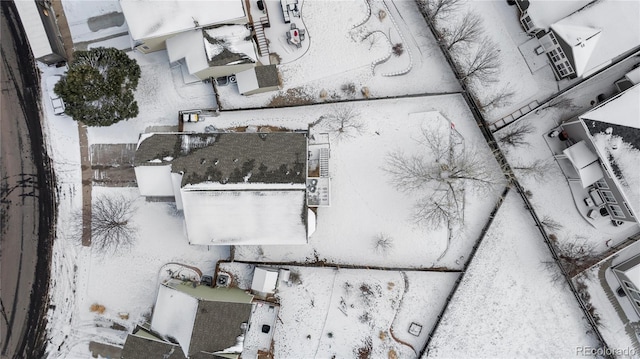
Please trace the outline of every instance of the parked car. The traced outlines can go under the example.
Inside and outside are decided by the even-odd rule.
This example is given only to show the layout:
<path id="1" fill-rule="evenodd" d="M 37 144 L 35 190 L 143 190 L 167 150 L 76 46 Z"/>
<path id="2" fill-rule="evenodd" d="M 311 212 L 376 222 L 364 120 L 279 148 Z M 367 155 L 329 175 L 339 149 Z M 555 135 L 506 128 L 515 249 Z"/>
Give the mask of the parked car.
<path id="1" fill-rule="evenodd" d="M 65 108 L 65 106 L 63 100 L 59 97 L 51 97 L 51 101 L 55 115 L 59 115 L 64 114 Z"/>

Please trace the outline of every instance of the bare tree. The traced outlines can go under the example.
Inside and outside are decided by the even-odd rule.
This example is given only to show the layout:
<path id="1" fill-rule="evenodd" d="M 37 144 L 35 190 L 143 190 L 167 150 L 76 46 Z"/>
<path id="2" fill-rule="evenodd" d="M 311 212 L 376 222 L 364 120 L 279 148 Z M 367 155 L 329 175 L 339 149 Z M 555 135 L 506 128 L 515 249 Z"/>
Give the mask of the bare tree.
<path id="1" fill-rule="evenodd" d="M 451 228 L 462 224 L 464 204 L 465 190 L 469 189 L 477 193 L 487 192 L 503 181 L 503 177 L 499 171 L 493 171 L 486 158 L 481 155 L 476 149 L 468 150 L 461 144 L 451 140 L 452 133 L 430 129 L 422 129 L 421 142 L 424 146 L 426 151 L 415 155 L 406 155 L 398 150 L 388 154 L 384 170 L 390 175 L 392 184 L 400 191 L 421 195 L 415 203 L 414 222 L 435 228 L 445 225 Z"/>
<path id="2" fill-rule="evenodd" d="M 484 38 L 478 46 L 475 53 L 466 60 L 458 60 L 458 65 L 461 77 L 465 82 L 469 82 L 473 79 L 477 79 L 480 83 L 495 82 L 495 76 L 498 72 L 501 63 L 497 44 L 489 38 Z"/>
<path id="3" fill-rule="evenodd" d="M 463 2 L 463 0 L 419 0 L 418 3 L 419 5 L 427 15 L 427 20 L 434 23 L 449 16 L 453 12 L 458 9 Z"/>
<path id="4" fill-rule="evenodd" d="M 393 238 L 385 233 L 379 233 L 374 237 L 374 241 L 373 245 L 374 249 L 377 254 L 386 255 L 393 249 Z"/>
<path id="5" fill-rule="evenodd" d="M 535 111 L 536 115 L 543 111 L 554 108 L 562 110 L 568 112 L 573 112 L 581 109 L 580 106 L 576 105 L 573 99 L 569 97 L 564 96 L 560 96 L 552 99 L 542 106 Z"/>
<path id="6" fill-rule="evenodd" d="M 91 212 L 92 246 L 102 253 L 107 252 L 114 252 L 119 249 L 125 248 L 131 246 L 137 238 L 137 229 L 130 220 L 135 210 L 132 199 L 125 198 L 124 196 L 110 196 L 102 195 L 94 199 Z"/>
<path id="7" fill-rule="evenodd" d="M 529 122 L 520 121 L 508 127 L 498 135 L 500 135 L 498 141 L 505 146 L 517 147 L 522 146 L 528 146 L 527 136 L 533 133 L 535 129 Z"/>
<path id="8" fill-rule="evenodd" d="M 312 126 L 319 125 L 332 134 L 336 140 L 340 140 L 355 137 L 364 133 L 366 126 L 359 118 L 359 113 L 353 107 L 347 106 L 340 106 L 338 107 L 334 107 L 334 111 L 329 114 L 321 116 L 318 120 L 313 123 Z"/>
<path id="9" fill-rule="evenodd" d="M 555 169 L 555 164 L 553 161 L 537 159 L 527 164 L 514 164 L 512 167 L 513 170 L 523 177 L 529 177 L 534 179 L 535 181 L 540 182 L 544 181 L 546 176 Z"/>
<path id="10" fill-rule="evenodd" d="M 508 86 L 505 86 L 497 92 L 482 101 L 480 107 L 481 111 L 484 112 L 496 108 L 500 108 L 511 104 L 511 99 L 515 96 L 515 92 Z"/>
<path id="11" fill-rule="evenodd" d="M 551 217 L 547 215 L 546 215 L 542 218 L 541 222 L 544 227 L 549 230 L 554 231 L 558 231 L 563 228 L 563 225 Z"/>
<path id="12" fill-rule="evenodd" d="M 482 25 L 482 20 L 478 14 L 468 11 L 463 17 L 453 28 L 452 30 L 443 31 L 443 35 L 447 45 L 447 50 L 451 51 L 456 45 L 461 45 L 465 43 L 473 43 L 478 41 L 483 32 Z"/>
<path id="13" fill-rule="evenodd" d="M 580 236 L 576 236 L 572 239 L 564 240 L 551 240 L 557 249 L 559 263 L 571 278 L 575 276 L 597 262 L 597 257 L 594 244 L 588 241 L 588 239 Z"/>

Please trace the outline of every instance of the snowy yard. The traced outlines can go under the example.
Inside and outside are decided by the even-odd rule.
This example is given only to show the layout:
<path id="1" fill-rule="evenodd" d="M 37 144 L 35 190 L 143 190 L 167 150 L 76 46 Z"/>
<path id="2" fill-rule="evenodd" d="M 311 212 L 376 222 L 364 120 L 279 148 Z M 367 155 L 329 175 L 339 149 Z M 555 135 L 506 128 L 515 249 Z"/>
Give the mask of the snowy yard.
<path id="1" fill-rule="evenodd" d="M 272 102 L 276 105 L 291 103 L 306 103 L 355 98 L 364 98 L 363 91 L 368 91 L 367 97 L 378 98 L 409 94 L 453 92 L 460 91 L 452 72 L 446 63 L 416 6 L 415 1 L 372 1 L 370 18 L 367 1 L 323 1 L 307 0 L 302 3 L 301 15 L 308 34 L 309 48 L 299 59 L 279 65 L 283 81 L 283 89 L 275 93 L 271 92 L 249 96 L 240 96 L 236 85 L 219 86 L 221 107 L 225 109 L 263 107 Z M 392 46 L 402 42 L 402 52 L 398 55 L 392 54 Z M 271 13 L 272 21 L 283 21 L 275 14 Z M 394 76 L 389 75 L 407 72 L 406 74 Z"/>
<path id="2" fill-rule="evenodd" d="M 291 273 L 291 285 L 280 284 L 276 295 L 281 305 L 274 335 L 274 353 L 276 358 L 319 358 L 357 356 L 367 352 L 371 358 L 388 357 L 392 351 L 400 358 L 415 357 L 422 348 L 448 293 L 459 273 L 406 271 L 400 272 L 390 271 L 298 267 L 287 267 Z M 220 270 L 231 274 L 242 288 L 248 288 L 254 266 L 233 262 L 220 264 Z M 421 327 L 412 334 L 408 332 L 412 322 Z"/>
<path id="3" fill-rule="evenodd" d="M 428 357 L 572 357 L 577 355 L 576 348 L 584 346 L 597 347 L 597 340 L 589 333 L 590 329 L 577 303 L 566 284 L 551 280 L 557 267 L 549 268 L 543 263 L 553 260 L 537 229 L 516 193 L 512 192 L 505 201 L 472 262 L 443 318 L 428 349 Z"/>

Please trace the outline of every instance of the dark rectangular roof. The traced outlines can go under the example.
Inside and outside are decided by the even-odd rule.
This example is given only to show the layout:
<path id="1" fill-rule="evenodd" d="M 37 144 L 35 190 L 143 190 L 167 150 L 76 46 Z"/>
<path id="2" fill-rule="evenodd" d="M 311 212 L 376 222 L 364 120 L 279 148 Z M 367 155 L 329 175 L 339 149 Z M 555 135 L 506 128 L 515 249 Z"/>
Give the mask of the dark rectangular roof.
<path id="1" fill-rule="evenodd" d="M 191 344 L 189 350 L 190 355 L 200 352 L 205 352 L 212 353 L 224 350 L 235 345 L 237 341 L 237 337 L 243 334 L 242 323 L 248 324 L 252 307 L 252 303 L 237 303 L 210 301 L 200 300 L 198 306 L 191 339 Z"/>
<path id="2" fill-rule="evenodd" d="M 307 143 L 306 133 L 288 132 L 258 133 L 234 132 L 232 133 L 194 133 L 190 134 L 178 133 L 154 134 L 142 140 L 136 152 L 135 166 L 172 164 L 172 172 L 177 173 L 183 172 L 182 186 L 210 181 L 224 183 L 306 183 Z"/>
<path id="3" fill-rule="evenodd" d="M 259 66 L 255 67 L 255 71 L 259 89 L 260 88 L 271 87 L 275 86 L 279 86 L 278 71 L 276 65 L 267 65 L 265 66 Z"/>
<path id="4" fill-rule="evenodd" d="M 179 345 L 160 340 L 152 339 L 150 338 L 154 336 L 145 330 L 140 328 L 139 331 L 146 337 L 142 337 L 135 334 L 129 334 L 125 342 L 120 359 L 160 358 L 171 359 L 186 359 L 182 349 Z"/>

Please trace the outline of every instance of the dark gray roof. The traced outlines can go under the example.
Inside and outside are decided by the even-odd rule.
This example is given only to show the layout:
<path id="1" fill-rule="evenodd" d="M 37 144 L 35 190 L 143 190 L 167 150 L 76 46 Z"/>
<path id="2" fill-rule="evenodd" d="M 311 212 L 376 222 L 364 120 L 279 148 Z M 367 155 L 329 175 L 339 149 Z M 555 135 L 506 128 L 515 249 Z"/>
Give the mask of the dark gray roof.
<path id="1" fill-rule="evenodd" d="M 266 66 L 259 66 L 255 67 L 255 71 L 259 89 L 260 88 L 271 87 L 275 86 L 279 86 L 278 71 L 276 65 L 268 65 Z"/>
<path id="2" fill-rule="evenodd" d="M 171 359 L 186 359 L 182 349 L 179 345 L 170 343 L 163 341 L 140 337 L 134 334 L 129 334 L 124 345 L 120 359 L 162 358 Z"/>
<path id="3" fill-rule="evenodd" d="M 243 183 L 250 172 L 249 183 L 305 183 L 306 177 L 307 145 L 306 133 L 283 132 L 259 133 L 233 132 L 235 133 L 209 133 L 187 134 L 179 133 L 155 134 L 143 140 L 136 151 L 135 166 L 150 165 L 148 166 L 172 164 L 172 172 L 177 173 L 184 172 L 182 186 L 209 181 L 225 183 Z"/>
<path id="4" fill-rule="evenodd" d="M 594 120 L 588 119 L 583 119 L 583 120 L 591 135 L 594 136 L 599 133 L 605 133 L 607 128 L 612 128 L 614 135 L 619 136 L 626 142 L 631 144 L 635 149 L 640 149 L 640 128 L 636 128 L 632 127 Z"/>
<path id="5" fill-rule="evenodd" d="M 241 323 L 248 323 L 252 307 L 251 303 L 236 303 L 209 301 L 200 300 L 198 306 L 192 334 L 191 343 L 189 350 L 190 355 L 201 352 L 205 352 L 212 353 L 224 350 L 235 345 L 237 337 L 242 334 Z"/>

